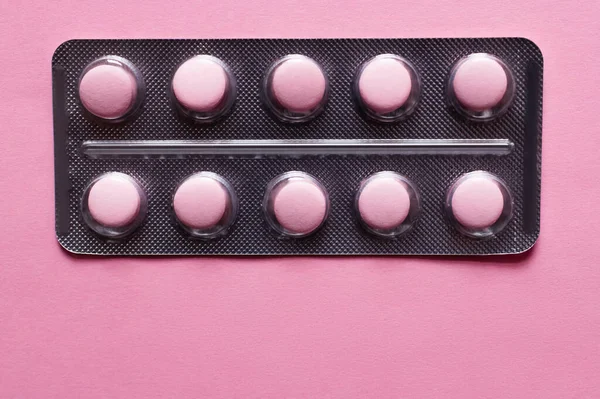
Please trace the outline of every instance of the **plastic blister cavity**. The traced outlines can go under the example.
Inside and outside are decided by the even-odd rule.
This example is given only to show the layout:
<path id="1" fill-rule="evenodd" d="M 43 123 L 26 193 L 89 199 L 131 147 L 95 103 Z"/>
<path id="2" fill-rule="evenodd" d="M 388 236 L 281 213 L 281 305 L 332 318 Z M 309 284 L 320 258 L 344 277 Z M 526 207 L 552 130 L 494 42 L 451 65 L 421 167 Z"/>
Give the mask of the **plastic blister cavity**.
<path id="1" fill-rule="evenodd" d="M 461 233 L 474 238 L 489 238 L 498 234 L 506 227 L 513 215 L 513 197 L 505 182 L 496 175 L 483 171 L 474 171 L 460 176 L 448 189 L 445 203 L 446 213 L 450 221 Z"/>
<path id="2" fill-rule="evenodd" d="M 208 55 L 197 55 L 186 60 L 176 68 L 169 88 L 172 101 L 176 108 L 183 116 L 200 123 L 208 123 L 213 122 L 226 115 L 234 105 L 237 89 L 236 79 L 228 66 L 221 59 Z"/>
<path id="3" fill-rule="evenodd" d="M 324 224 L 329 214 L 330 203 L 328 192 L 321 182 L 311 175 L 298 171 L 292 171 L 280 175 L 273 179 L 267 186 L 263 203 L 263 210 L 269 226 L 279 235 L 292 238 L 300 238 L 308 236 L 319 230 Z"/>
<path id="4" fill-rule="evenodd" d="M 145 90 L 145 84 L 142 75 L 135 65 L 123 57 L 112 55 L 108 55 L 97 59 L 87 65 L 79 76 L 77 96 L 81 105 L 89 117 L 103 122 L 116 123 L 124 121 L 136 115 L 144 102 Z"/>
<path id="5" fill-rule="evenodd" d="M 357 216 L 364 229 L 370 233 L 381 237 L 392 238 L 407 233 L 417 221 L 421 211 L 420 198 L 416 186 L 407 178 L 395 172 L 389 171 L 382 171 L 374 174 L 362 181 L 357 191 L 355 199 L 355 207 Z"/>
<path id="6" fill-rule="evenodd" d="M 380 122 L 396 122 L 404 119 L 410 115 L 416 108 L 420 98 L 421 88 L 421 80 L 414 66 L 407 60 L 397 55 L 391 54 L 381 54 L 366 61 L 359 68 L 354 79 L 352 87 L 354 96 L 359 108 L 367 117 Z"/>
<path id="7" fill-rule="evenodd" d="M 175 218 L 179 226 L 185 234 L 192 238 L 211 239 L 224 235 L 235 221 L 238 211 L 238 200 L 235 191 L 229 182 L 220 175 L 210 172 L 199 172 L 185 178 L 176 188 L 173 194 L 172 207 Z"/>
<path id="8" fill-rule="evenodd" d="M 114 239 L 123 238 L 133 233 L 142 223 L 146 216 L 148 206 L 145 192 L 138 182 L 129 175 L 118 172 L 110 172 L 95 177 L 85 189 L 81 202 L 81 212 L 83 220 L 90 229 L 101 236 Z"/>
<path id="9" fill-rule="evenodd" d="M 483 122 L 495 119 L 505 113 L 512 104 L 515 93 L 515 81 L 512 71 L 502 59 L 493 55 L 485 53 L 474 53 L 460 59 L 453 67 L 450 73 L 447 90 L 448 101 L 456 110 L 460 114 L 470 120 Z"/>
<path id="10" fill-rule="evenodd" d="M 278 60 L 267 70 L 262 87 L 262 96 L 267 109 L 280 121 L 291 123 L 306 122 L 316 117 L 323 111 L 329 95 L 329 83 L 327 75 L 320 64 L 308 57 L 298 54 L 290 54 Z"/>

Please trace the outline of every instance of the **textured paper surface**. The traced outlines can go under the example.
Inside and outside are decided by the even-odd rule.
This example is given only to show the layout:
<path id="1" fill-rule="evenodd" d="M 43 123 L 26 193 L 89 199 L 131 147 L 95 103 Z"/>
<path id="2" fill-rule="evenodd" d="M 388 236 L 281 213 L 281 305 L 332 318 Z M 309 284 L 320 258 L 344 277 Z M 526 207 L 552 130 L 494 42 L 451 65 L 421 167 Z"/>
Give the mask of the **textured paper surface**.
<path id="1" fill-rule="evenodd" d="M 4 1 L 0 7 L 1 101 L 0 193 L 3 234 L 0 244 L 0 398 L 545 398 L 596 398 L 600 396 L 600 270 L 597 259 L 600 124 L 598 120 L 600 75 L 599 2 L 515 1 L 494 2 L 425 0 L 411 4 L 394 1 L 278 1 L 236 2 L 160 1 L 44 2 L 35 0 L 17 6 Z M 370 258 L 204 258 L 111 259 L 72 257 L 61 249 L 54 236 L 53 166 L 50 59 L 56 46 L 69 38 L 288 37 L 459 37 L 463 36 L 529 36 L 544 52 L 544 139 L 541 236 L 530 255 L 502 259 Z"/>

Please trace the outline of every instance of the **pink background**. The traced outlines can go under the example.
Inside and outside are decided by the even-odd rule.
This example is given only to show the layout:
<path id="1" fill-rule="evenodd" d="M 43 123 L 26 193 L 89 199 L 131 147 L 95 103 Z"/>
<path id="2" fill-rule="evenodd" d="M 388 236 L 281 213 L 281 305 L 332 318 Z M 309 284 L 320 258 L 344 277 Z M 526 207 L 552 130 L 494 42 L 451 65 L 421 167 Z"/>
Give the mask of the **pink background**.
<path id="1" fill-rule="evenodd" d="M 0 245 L 0 398 L 479 398 L 600 398 L 600 268 L 598 264 L 600 109 L 600 2 L 560 0 L 447 1 L 425 0 L 409 5 L 403 1 L 310 0 L 216 1 L 103 0 L 98 2 L 34 0 L 20 4 L 3 0 L 0 6 L 0 121 L 0 186 L 2 234 Z M 536 248 L 528 255 L 487 260 L 458 258 L 196 258 L 110 259 L 71 256 L 59 248 L 54 235 L 53 165 L 50 60 L 54 50 L 64 39 L 77 38 L 312 37 L 390 37 L 499 36 L 528 36 L 540 46 L 545 57 L 542 233 Z"/>

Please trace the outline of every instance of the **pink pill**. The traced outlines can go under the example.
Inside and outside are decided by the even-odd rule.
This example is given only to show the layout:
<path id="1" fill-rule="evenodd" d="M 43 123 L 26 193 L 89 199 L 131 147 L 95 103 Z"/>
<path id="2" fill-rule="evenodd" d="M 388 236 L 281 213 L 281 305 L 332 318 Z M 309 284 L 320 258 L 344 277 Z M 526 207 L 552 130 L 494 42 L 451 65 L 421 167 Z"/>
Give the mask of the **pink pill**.
<path id="1" fill-rule="evenodd" d="M 364 68 L 361 73 L 358 84 L 359 92 L 361 98 L 369 109 L 377 113 L 383 114 L 397 110 L 405 104 L 411 94 L 412 86 L 412 80 L 410 72 L 407 68 L 400 60 L 393 58 L 378 57 L 369 62 Z"/>
<path id="2" fill-rule="evenodd" d="M 499 62 L 486 54 L 473 54 L 460 63 L 455 71 L 452 83 L 453 90 L 457 100 L 464 107 L 473 111 L 482 111 L 489 110 L 497 106 L 503 99 L 507 93 L 508 85 L 508 78 L 505 70 Z"/>
<path id="3" fill-rule="evenodd" d="M 227 191 L 220 182 L 210 177 L 198 175 L 186 179 L 178 188 L 174 196 L 173 205 L 175 213 L 179 221 L 186 226 L 195 229 L 209 229 L 217 226 L 224 216 L 230 202 L 230 198 Z"/>
<path id="4" fill-rule="evenodd" d="M 307 113 L 312 111 L 318 107 L 324 99 L 326 88 L 326 79 L 323 72 L 317 63 L 313 60 L 307 57 L 301 56 L 291 56 L 276 67 L 272 73 L 271 88 L 272 94 L 276 101 L 284 108 L 289 111 L 299 113 Z"/>
<path id="5" fill-rule="evenodd" d="M 136 185 L 128 176 L 120 173 L 110 173 L 101 178 L 93 184 L 89 192 L 87 203 L 90 215 L 99 224 L 106 227 L 118 228 L 126 226 L 132 223 L 139 215 L 141 202 L 140 194 Z"/>
<path id="6" fill-rule="evenodd" d="M 325 194 L 318 185 L 307 179 L 292 179 L 282 185 L 275 195 L 273 202 L 273 206 L 275 217 L 281 226 L 286 230 L 294 234 L 309 234 L 319 227 L 323 222 L 326 216 L 327 208 L 327 200 Z"/>
<path id="7" fill-rule="evenodd" d="M 118 62 L 113 64 L 102 64 L 91 68 L 84 74 L 79 84 L 79 97 L 84 107 L 91 113 L 101 118 L 108 119 L 117 119 L 127 114 L 132 108 L 136 100 L 138 88 L 136 79 L 132 73 Z"/>
<path id="8" fill-rule="evenodd" d="M 405 183 L 393 177 L 376 177 L 367 182 L 361 191 L 358 200 L 358 209 L 361 217 L 366 224 L 370 227 L 377 230 L 388 230 L 393 229 L 399 226 L 404 222 L 408 215 L 411 207 L 411 199 Z"/>
<path id="9" fill-rule="evenodd" d="M 490 227 L 496 223 L 504 210 L 504 196 L 497 182 L 490 177 L 483 175 L 477 175 L 464 179 L 455 189 L 451 201 L 452 212 L 455 219 L 463 226 L 470 229 L 484 229 Z"/>
<path id="10" fill-rule="evenodd" d="M 177 70 L 173 78 L 172 85 L 173 92 L 178 102 L 184 107 L 195 112 L 212 112 L 218 110 L 224 102 L 227 94 L 229 83 L 229 78 L 227 73 L 223 67 L 211 57 L 203 56 L 196 56 L 184 62 Z"/>

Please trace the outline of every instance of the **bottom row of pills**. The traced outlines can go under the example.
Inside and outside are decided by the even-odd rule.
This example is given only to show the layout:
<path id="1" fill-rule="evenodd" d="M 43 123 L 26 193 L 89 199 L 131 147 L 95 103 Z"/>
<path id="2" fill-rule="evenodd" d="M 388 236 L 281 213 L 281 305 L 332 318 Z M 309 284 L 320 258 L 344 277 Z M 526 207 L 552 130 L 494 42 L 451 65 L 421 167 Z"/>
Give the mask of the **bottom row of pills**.
<path id="1" fill-rule="evenodd" d="M 471 237 L 484 238 L 496 234 L 506 226 L 512 215 L 513 202 L 511 194 L 505 183 L 495 175 L 484 171 L 474 171 L 461 176 L 449 187 L 444 205 L 448 218 L 460 232 Z M 267 187 L 263 203 L 263 210 L 266 220 L 273 230 L 282 236 L 297 238 L 308 236 L 323 226 L 330 213 L 330 203 L 327 190 L 319 180 L 305 172 L 293 171 L 282 174 L 271 181 Z M 186 178 L 176 187 L 172 199 L 172 208 L 176 221 L 189 236 L 197 238 L 212 238 L 224 235 L 237 218 L 238 200 L 234 189 L 226 179 L 212 172 L 200 172 Z M 410 230 L 419 217 L 421 210 L 419 193 L 414 184 L 404 176 L 392 171 L 384 171 L 372 175 L 362 181 L 356 192 L 355 205 L 357 218 L 366 231 L 377 236 L 392 237 L 403 234 Z M 125 237 L 137 229 L 146 217 L 147 201 L 145 192 L 135 179 L 128 175 L 118 172 L 110 172 L 97 177 L 86 189 L 82 201 L 82 212 L 85 223 L 98 234 L 113 238 Z"/>

